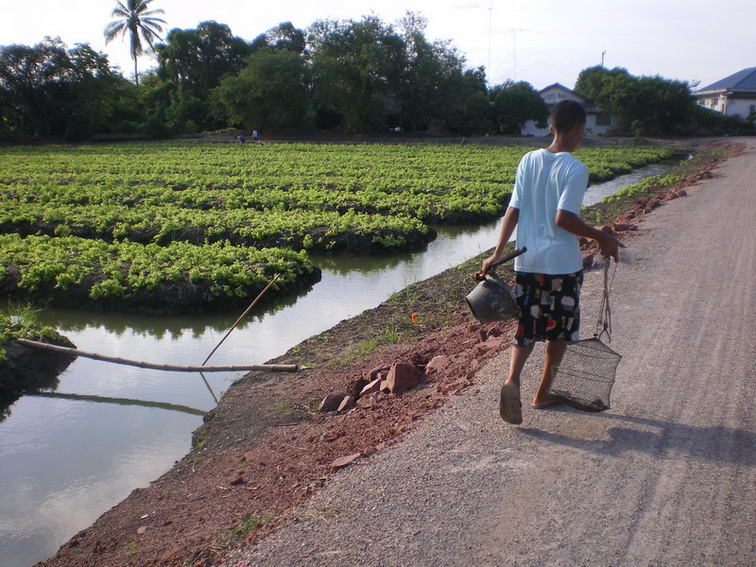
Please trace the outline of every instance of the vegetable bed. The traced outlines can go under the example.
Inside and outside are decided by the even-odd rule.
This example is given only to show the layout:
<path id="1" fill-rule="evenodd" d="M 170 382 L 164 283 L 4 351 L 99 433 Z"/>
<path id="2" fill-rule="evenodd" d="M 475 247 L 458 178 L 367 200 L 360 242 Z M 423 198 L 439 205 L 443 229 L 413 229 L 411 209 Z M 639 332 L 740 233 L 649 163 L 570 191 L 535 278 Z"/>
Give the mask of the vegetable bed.
<path id="1" fill-rule="evenodd" d="M 103 145 L 0 148 L 0 291 L 7 296 L 55 305 L 130 310 L 183 311 L 220 308 L 249 302 L 277 272 L 281 275 L 270 295 L 290 294 L 319 280 L 319 272 L 309 260 L 309 254 L 384 254 L 421 249 L 436 236 L 430 225 L 481 222 L 497 218 L 507 204 L 519 159 L 529 149 L 521 146 L 431 145 L 330 145 L 283 143 L 260 146 L 173 141 Z M 670 157 L 665 149 L 641 146 L 602 146 L 580 149 L 576 154 L 587 164 L 594 182 Z"/>

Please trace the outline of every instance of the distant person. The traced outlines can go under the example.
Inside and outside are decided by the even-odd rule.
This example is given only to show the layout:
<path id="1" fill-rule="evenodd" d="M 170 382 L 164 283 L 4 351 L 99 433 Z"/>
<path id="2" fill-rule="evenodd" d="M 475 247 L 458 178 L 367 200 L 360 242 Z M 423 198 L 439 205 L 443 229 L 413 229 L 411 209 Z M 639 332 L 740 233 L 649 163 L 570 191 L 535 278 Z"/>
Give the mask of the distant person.
<path id="1" fill-rule="evenodd" d="M 494 253 L 481 264 L 484 272 L 503 255 L 504 248 L 517 227 L 516 247 L 526 247 L 527 251 L 515 260 L 515 297 L 519 312 L 519 324 L 515 335 L 508 375 L 500 391 L 499 411 L 503 420 L 514 425 L 523 422 L 520 395 L 520 375 L 536 341 L 547 341 L 542 379 L 530 406 L 539 409 L 558 403 L 548 393 L 555 367 L 560 363 L 566 349 L 566 342 L 579 339 L 580 311 L 580 289 L 583 279 L 583 266 L 578 237 L 583 236 L 597 241 L 603 255 L 617 259 L 620 243 L 610 235 L 587 225 L 578 217 L 588 182 L 588 169 L 572 153 L 580 144 L 585 133 L 586 113 L 579 103 L 568 99 L 557 104 L 551 113 L 550 130 L 555 137 L 549 148 L 530 151 L 520 161 L 510 202 L 506 211 Z"/>
<path id="2" fill-rule="evenodd" d="M 246 139 L 246 138 L 243 134 L 236 137 L 239 144 L 243 145 L 245 143 Z"/>
<path id="3" fill-rule="evenodd" d="M 260 142 L 259 141 L 259 134 L 257 130 L 253 130 L 252 135 L 253 141 L 256 143 Z"/>

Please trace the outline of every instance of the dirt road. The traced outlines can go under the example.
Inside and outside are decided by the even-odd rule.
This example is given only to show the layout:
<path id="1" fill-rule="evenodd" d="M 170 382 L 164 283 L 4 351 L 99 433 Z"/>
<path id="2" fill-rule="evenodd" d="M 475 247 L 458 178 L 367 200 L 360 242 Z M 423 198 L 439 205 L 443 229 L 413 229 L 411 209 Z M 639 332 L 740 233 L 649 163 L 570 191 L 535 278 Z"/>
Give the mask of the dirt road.
<path id="1" fill-rule="evenodd" d="M 228 566 L 541 566 L 750 566 L 756 564 L 756 430 L 753 395 L 756 366 L 756 240 L 752 231 L 756 217 L 756 141 L 746 140 L 748 151 L 724 164 L 718 176 L 690 189 L 688 198 L 673 200 L 642 221 L 639 233 L 629 244 L 641 257 L 635 265 L 620 265 L 612 288 L 613 348 L 623 355 L 612 396 L 612 410 L 595 415 L 566 408 L 524 411 L 525 423 L 519 427 L 505 425 L 497 415 L 498 383 L 508 364 L 508 351 L 483 368 L 478 390 L 457 398 L 418 423 L 402 443 L 346 469 L 296 513 L 296 519 L 257 546 L 229 558 Z M 590 336 L 601 282 L 599 273 L 589 273 L 584 293 L 584 336 Z M 533 394 L 543 350 L 536 350 L 523 377 L 525 401 Z"/>

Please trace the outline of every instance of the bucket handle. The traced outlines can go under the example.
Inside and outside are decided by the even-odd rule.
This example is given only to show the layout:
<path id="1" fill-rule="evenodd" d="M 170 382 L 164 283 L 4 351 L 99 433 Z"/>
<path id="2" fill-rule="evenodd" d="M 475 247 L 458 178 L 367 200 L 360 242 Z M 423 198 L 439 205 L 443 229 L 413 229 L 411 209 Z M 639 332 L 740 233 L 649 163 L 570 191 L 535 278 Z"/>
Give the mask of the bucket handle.
<path id="1" fill-rule="evenodd" d="M 473 277 L 474 280 L 479 282 L 485 279 L 485 275 L 489 272 L 494 270 L 498 266 L 509 261 L 526 252 L 528 248 L 524 247 L 517 249 L 495 262 L 491 264 L 486 272 L 478 271 Z"/>

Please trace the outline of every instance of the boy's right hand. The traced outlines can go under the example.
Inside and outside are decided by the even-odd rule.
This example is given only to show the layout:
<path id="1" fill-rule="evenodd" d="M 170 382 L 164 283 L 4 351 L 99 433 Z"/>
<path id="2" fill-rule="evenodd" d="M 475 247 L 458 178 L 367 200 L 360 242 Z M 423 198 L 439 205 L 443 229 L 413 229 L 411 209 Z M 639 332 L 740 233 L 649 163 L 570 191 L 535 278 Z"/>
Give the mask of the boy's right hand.
<path id="1" fill-rule="evenodd" d="M 484 274 L 489 271 L 491 265 L 495 263 L 500 259 L 498 255 L 495 254 L 485 259 L 482 263 L 481 272 Z"/>

